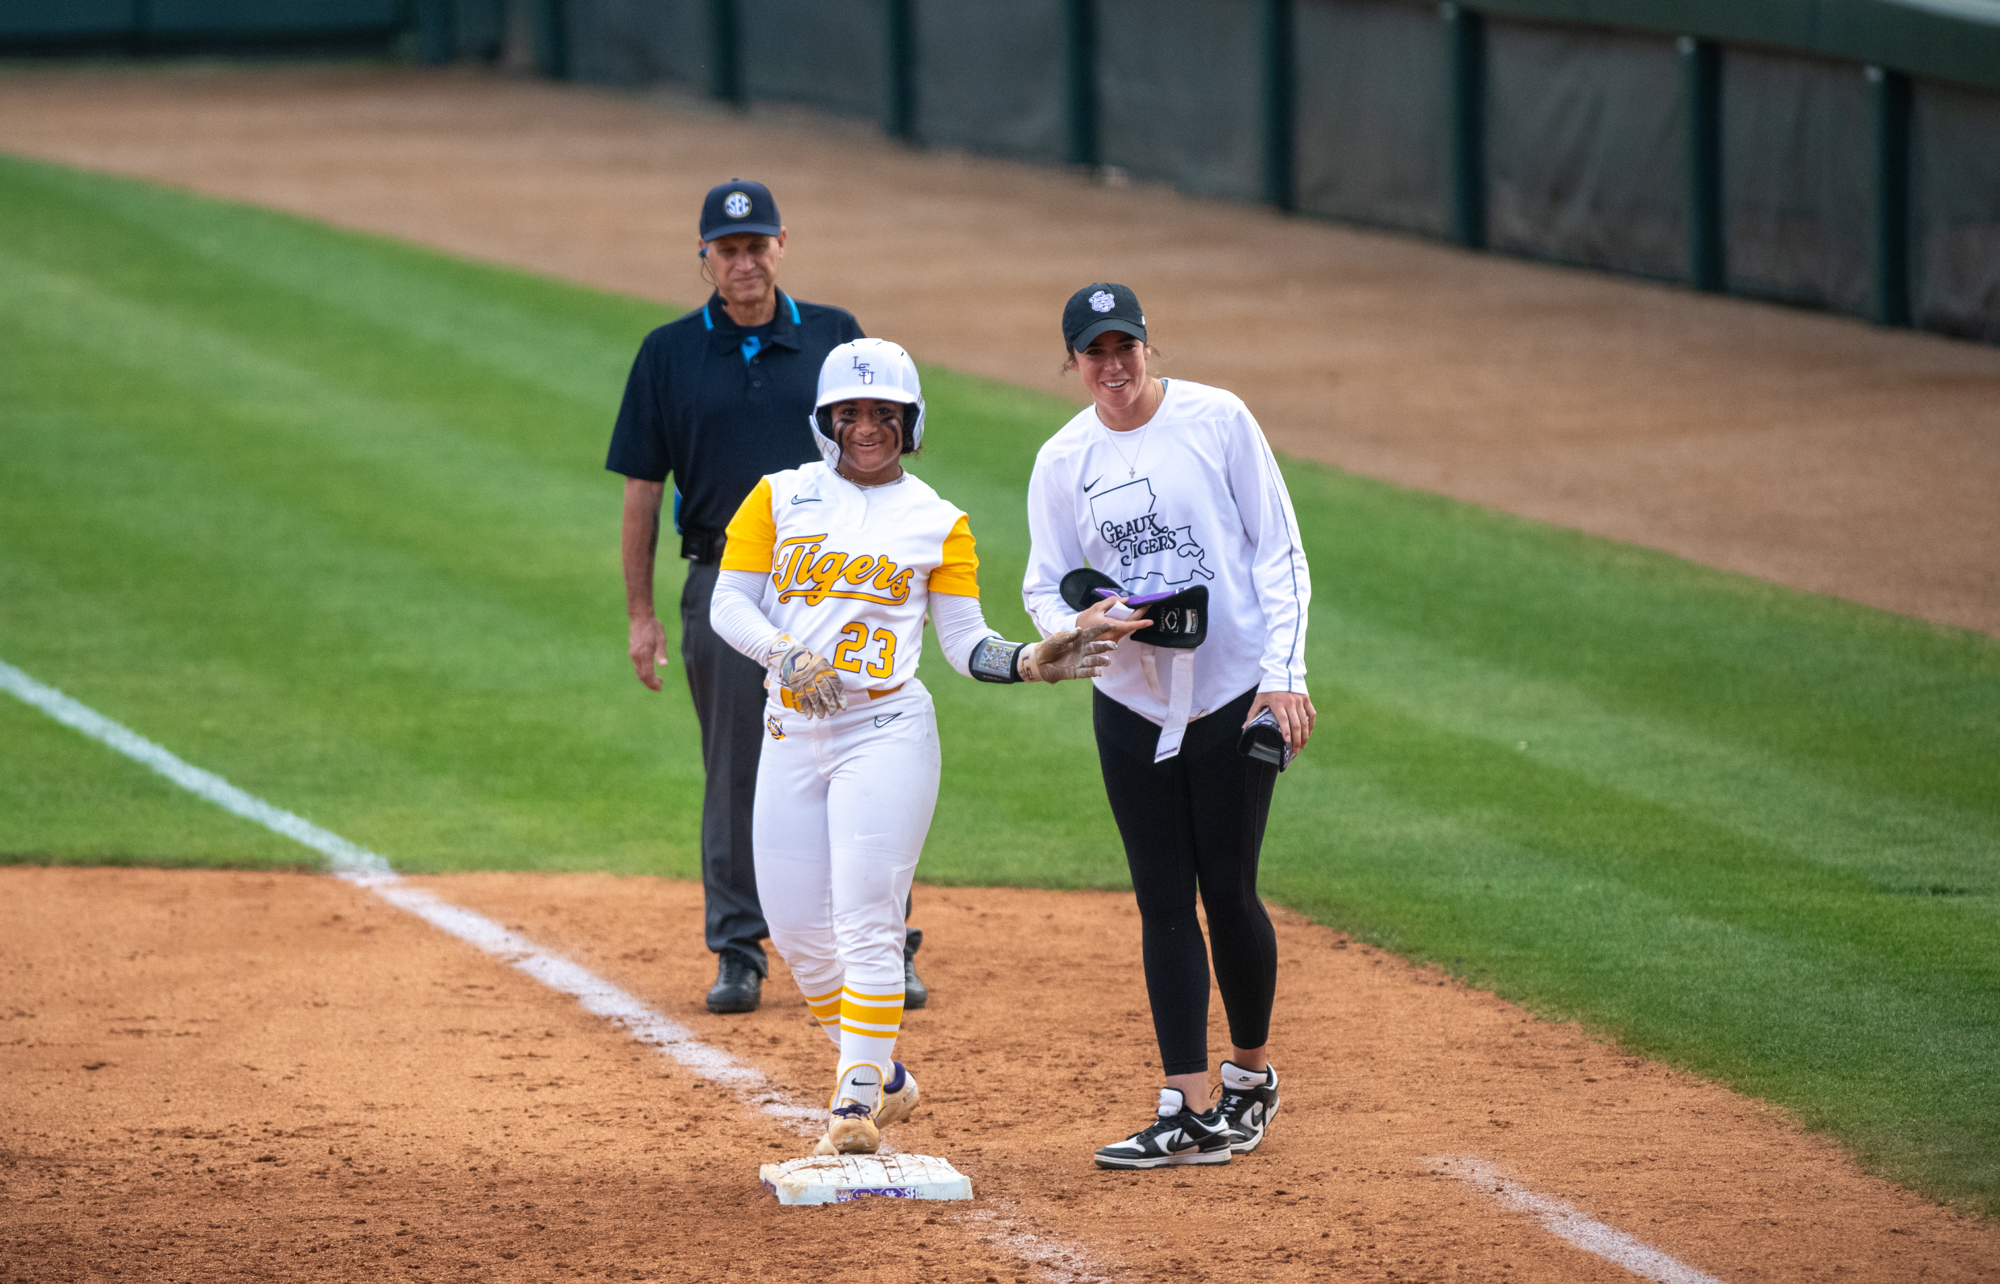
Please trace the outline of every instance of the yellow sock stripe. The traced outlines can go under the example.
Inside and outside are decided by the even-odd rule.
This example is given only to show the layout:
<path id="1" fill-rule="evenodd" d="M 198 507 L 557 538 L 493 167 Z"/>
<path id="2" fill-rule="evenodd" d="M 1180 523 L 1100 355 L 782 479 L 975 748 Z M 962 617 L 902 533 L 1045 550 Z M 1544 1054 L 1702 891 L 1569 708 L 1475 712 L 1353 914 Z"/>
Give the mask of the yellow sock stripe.
<path id="1" fill-rule="evenodd" d="M 836 1014 L 842 1010 L 843 1002 L 837 999 L 830 1002 L 808 1002 L 809 1010 L 817 1016 L 826 1016 L 832 1014 Z"/>
<path id="2" fill-rule="evenodd" d="M 873 1037 L 893 1039 L 898 1036 L 903 1010 L 901 1001 L 886 1003 L 866 1003 L 857 1001 L 852 991 L 848 991 L 841 1004 L 841 1027 L 842 1031 Z"/>
<path id="3" fill-rule="evenodd" d="M 899 1006 L 904 1002 L 905 995 L 903 991 L 899 990 L 893 993 L 881 994 L 869 994 L 857 991 L 849 987 L 843 987 L 841 993 L 850 998 L 866 1002 L 892 1002 Z"/>

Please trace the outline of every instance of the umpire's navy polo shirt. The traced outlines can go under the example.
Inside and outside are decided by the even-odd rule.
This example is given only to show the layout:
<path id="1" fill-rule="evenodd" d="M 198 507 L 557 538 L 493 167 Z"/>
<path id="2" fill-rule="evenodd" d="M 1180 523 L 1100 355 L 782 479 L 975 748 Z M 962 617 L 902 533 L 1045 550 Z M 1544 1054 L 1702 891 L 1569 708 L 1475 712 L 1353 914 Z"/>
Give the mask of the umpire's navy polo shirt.
<path id="1" fill-rule="evenodd" d="M 775 317 L 768 326 L 745 329 L 733 322 L 716 294 L 703 306 L 651 332 L 643 342 L 632 368 L 608 452 L 606 469 L 636 479 L 663 482 L 671 472 L 681 495 L 679 525 L 682 530 L 722 531 L 760 477 L 820 459 L 809 425 L 821 364 L 835 346 L 865 336 L 854 317 L 844 309 L 794 301 L 779 290 Z"/>

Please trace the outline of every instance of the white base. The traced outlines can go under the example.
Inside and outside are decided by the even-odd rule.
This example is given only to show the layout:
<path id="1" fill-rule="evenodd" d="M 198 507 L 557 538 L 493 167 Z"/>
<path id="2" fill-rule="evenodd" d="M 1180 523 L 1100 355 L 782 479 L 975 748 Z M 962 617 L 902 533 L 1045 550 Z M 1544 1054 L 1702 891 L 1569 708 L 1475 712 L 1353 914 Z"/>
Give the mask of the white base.
<path id="1" fill-rule="evenodd" d="M 760 1167 L 760 1182 L 785 1205 L 811 1205 L 847 1201 L 870 1196 L 940 1200 L 971 1200 L 971 1181 L 943 1158 L 909 1154 L 808 1157 Z"/>

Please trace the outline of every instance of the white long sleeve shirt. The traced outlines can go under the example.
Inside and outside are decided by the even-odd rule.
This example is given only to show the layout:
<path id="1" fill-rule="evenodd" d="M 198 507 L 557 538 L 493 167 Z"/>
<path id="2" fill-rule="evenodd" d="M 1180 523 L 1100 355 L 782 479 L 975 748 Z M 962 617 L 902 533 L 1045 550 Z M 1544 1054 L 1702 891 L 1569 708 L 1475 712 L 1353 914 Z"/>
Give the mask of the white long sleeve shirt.
<path id="1" fill-rule="evenodd" d="M 1143 647 L 1144 630 L 1117 648 L 1111 666 L 1095 683 L 1106 695 L 1170 731 L 1174 704 L 1196 719 L 1250 690 L 1303 692 L 1310 577 L 1288 491 L 1261 429 L 1238 396 L 1219 389 L 1175 378 L 1166 382 L 1164 401 L 1150 422 L 1140 429 L 1113 434 L 1090 407 L 1080 412 L 1040 448 L 1030 483 L 1028 505 L 1032 546 L 1022 591 L 1027 611 L 1045 636 L 1073 627 L 1076 614 L 1060 597 L 1059 582 L 1068 571 L 1087 565 L 1103 571 L 1133 595 L 1208 586 L 1209 622 L 1206 640 L 1192 655 L 1192 694 L 1182 703 L 1173 700 L 1176 677 L 1189 671 L 1166 660 L 1188 654 Z M 1156 664 L 1141 663 L 1146 651 L 1155 652 Z"/>

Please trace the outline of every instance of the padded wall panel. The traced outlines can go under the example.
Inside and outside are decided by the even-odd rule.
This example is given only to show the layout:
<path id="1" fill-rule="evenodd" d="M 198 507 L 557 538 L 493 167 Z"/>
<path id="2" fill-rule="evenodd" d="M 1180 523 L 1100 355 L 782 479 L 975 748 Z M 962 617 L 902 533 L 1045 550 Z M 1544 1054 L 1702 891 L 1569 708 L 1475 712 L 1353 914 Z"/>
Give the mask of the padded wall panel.
<path id="1" fill-rule="evenodd" d="M 1872 173 L 1872 118 L 1867 84 L 1861 66 L 1733 47 L 1724 49 L 1722 98 L 1723 188 L 1727 287 L 1732 292 L 1867 314 L 1871 303 Z"/>
<path id="2" fill-rule="evenodd" d="M 157 33 L 266 33 L 368 31 L 403 26 L 407 18 L 401 0 L 148 0 L 148 28 Z"/>
<path id="3" fill-rule="evenodd" d="M 1011 0 L 1004 5 L 953 0 L 916 0 L 914 18 L 917 59 L 916 113 L 918 137 L 926 144 L 1058 163 L 1065 157 L 1065 114 L 1064 0 Z"/>
<path id="4" fill-rule="evenodd" d="M 504 48 L 507 30 L 506 0 L 452 0 L 452 48 L 455 57 L 489 62 L 498 60 Z M 584 7 L 572 1 L 572 11 Z"/>
<path id="5" fill-rule="evenodd" d="M 1099 151 L 1103 163 L 1125 168 L 1135 176 L 1168 182 L 1199 194 L 1254 201 L 1261 193 L 1261 25 L 1257 0 L 1097 0 Z"/>
<path id="6" fill-rule="evenodd" d="M 705 89 L 710 55 L 707 0 L 566 0 L 569 68 L 571 77 L 584 82 L 633 86 L 668 80 Z"/>
<path id="7" fill-rule="evenodd" d="M 1629 36 L 1597 28 L 1563 28 L 1493 21 L 1488 26 L 1488 236 L 1493 247 L 1558 261 L 1671 279 L 1687 277 L 1687 123 L 1678 50 L 1667 38 Z"/>
<path id="8" fill-rule="evenodd" d="M 1914 96 L 1912 164 L 1913 314 L 1919 327 L 2000 343 L 2000 93 L 1918 81 Z"/>
<path id="9" fill-rule="evenodd" d="M 1449 118 L 1444 37 L 1435 7 L 1387 0 L 1297 0 L 1295 11 L 1296 108 L 1295 179 L 1299 209 L 1307 213 L 1442 236 L 1448 224 Z"/>
<path id="10" fill-rule="evenodd" d="M 55 39 L 119 35 L 133 31 L 135 20 L 135 0 L 0 0 L 0 38 L 28 38 Z"/>
<path id="11" fill-rule="evenodd" d="M 883 115 L 886 17 L 881 0 L 738 0 L 746 82 L 752 97 L 798 102 L 843 114 L 879 118 Z"/>

